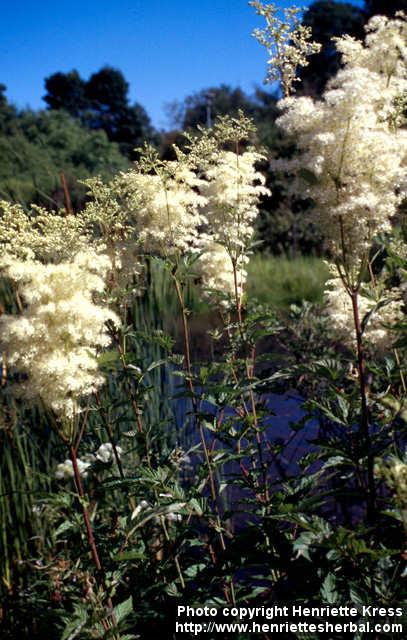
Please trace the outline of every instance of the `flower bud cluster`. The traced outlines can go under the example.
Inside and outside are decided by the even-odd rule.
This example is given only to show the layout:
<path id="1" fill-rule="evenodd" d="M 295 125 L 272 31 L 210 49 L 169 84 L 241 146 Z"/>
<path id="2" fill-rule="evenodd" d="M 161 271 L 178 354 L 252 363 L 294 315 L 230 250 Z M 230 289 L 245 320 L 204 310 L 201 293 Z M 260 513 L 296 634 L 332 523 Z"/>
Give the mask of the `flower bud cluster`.
<path id="1" fill-rule="evenodd" d="M 0 254 L 3 261 L 3 256 L 13 256 L 19 259 L 36 259 L 46 262 L 57 262 L 69 259 L 76 253 L 89 245 L 90 237 L 86 222 L 82 216 L 68 215 L 53 212 L 34 205 L 29 213 L 25 211 L 21 205 L 0 200 Z"/>
<path id="2" fill-rule="evenodd" d="M 279 7 L 272 3 L 264 4 L 260 1 L 256 0 L 248 3 L 255 8 L 257 14 L 263 16 L 266 22 L 266 29 L 256 29 L 253 34 L 259 42 L 267 49 L 269 56 L 267 63 L 268 69 L 266 81 L 270 83 L 276 81 L 281 82 L 286 97 L 292 91 L 294 82 L 298 80 L 297 74 L 299 67 L 306 67 L 309 63 L 307 58 L 311 55 L 320 51 L 321 45 L 311 40 L 312 35 L 311 28 L 301 24 L 300 19 L 301 9 L 297 7 L 283 8 L 283 21 L 278 17 Z"/>

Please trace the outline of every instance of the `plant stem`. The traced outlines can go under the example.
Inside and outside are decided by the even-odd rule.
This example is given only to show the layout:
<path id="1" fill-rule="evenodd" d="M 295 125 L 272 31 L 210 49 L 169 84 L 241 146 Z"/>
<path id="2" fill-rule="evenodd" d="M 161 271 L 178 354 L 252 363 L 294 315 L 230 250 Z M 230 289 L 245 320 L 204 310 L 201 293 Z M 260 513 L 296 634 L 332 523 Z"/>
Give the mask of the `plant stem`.
<path id="1" fill-rule="evenodd" d="M 253 376 L 255 360 L 255 351 L 253 349 L 252 353 L 253 357 L 251 365 L 247 353 L 244 353 L 246 374 L 249 384 L 249 393 L 255 431 L 256 444 L 258 452 L 260 466 L 262 471 L 263 483 L 263 498 L 265 506 L 265 512 L 267 516 L 270 511 L 270 498 L 267 474 L 267 466 L 264 460 L 261 441 L 258 424 L 258 420 L 256 408 L 256 404 L 252 387 L 250 381 Z M 241 303 L 241 296 L 239 293 L 237 275 L 237 267 L 236 260 L 232 259 L 234 282 L 235 297 L 239 328 L 241 339 L 243 344 L 245 343 Z"/>
<path id="2" fill-rule="evenodd" d="M 95 540 L 91 523 L 85 503 L 85 494 L 84 492 L 77 461 L 77 448 L 72 445 L 69 448 L 70 456 L 73 468 L 75 483 L 79 497 L 82 513 L 92 557 L 97 573 L 97 580 L 107 596 L 107 607 L 113 612 L 110 614 L 113 626 L 116 626 L 115 616 L 113 610 L 113 604 L 111 598 L 107 594 L 108 592 L 106 583 L 104 570 L 100 558 Z"/>
<path id="3" fill-rule="evenodd" d="M 126 384 L 129 390 L 132 407 L 136 418 L 137 424 L 137 429 L 140 434 L 144 433 L 142 421 L 141 412 L 134 394 L 133 390 L 128 382 L 128 368 L 123 349 L 120 343 L 119 337 L 115 332 L 113 336 L 116 344 L 122 366 L 124 371 L 126 375 Z"/>
<path id="4" fill-rule="evenodd" d="M 351 296 L 356 338 L 358 369 L 361 404 L 361 433 L 365 443 L 367 455 L 367 479 L 368 483 L 367 492 L 367 517 L 369 522 L 372 522 L 375 512 L 376 492 L 373 469 L 374 465 L 374 459 L 370 434 L 369 429 L 369 413 L 368 406 L 364 350 L 363 345 L 362 332 L 359 313 L 358 294 L 358 290 L 353 290 Z"/>
<path id="5" fill-rule="evenodd" d="M 202 424 L 198 417 L 198 409 L 192 377 L 192 369 L 190 353 L 189 332 L 187 314 L 187 310 L 184 303 L 182 288 L 176 274 L 176 268 L 173 268 L 172 275 L 176 292 L 182 314 L 184 343 L 185 362 L 185 366 L 187 373 L 187 382 L 191 397 L 195 419 L 198 426 L 200 439 L 208 472 L 209 481 L 211 496 L 214 506 L 216 514 L 216 521 L 220 543 L 222 551 L 225 551 L 226 547 L 223 534 L 218 501 L 218 495 L 214 476 L 211 462 L 206 442 Z"/>

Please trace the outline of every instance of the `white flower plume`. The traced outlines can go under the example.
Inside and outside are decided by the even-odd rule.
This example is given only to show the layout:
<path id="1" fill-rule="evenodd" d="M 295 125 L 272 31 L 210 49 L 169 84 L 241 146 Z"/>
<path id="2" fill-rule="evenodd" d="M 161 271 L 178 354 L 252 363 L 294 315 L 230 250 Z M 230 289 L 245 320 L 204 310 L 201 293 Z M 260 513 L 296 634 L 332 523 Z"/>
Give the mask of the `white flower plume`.
<path id="1" fill-rule="evenodd" d="M 27 375 L 27 380 L 22 386 L 25 397 L 41 399 L 43 403 L 61 416 L 72 417 L 80 408 L 79 403 L 81 398 L 90 394 L 103 384 L 104 378 L 98 373 L 97 354 L 98 349 L 108 345 L 110 341 L 105 325 L 106 321 L 119 322 L 115 314 L 107 309 L 94 303 L 93 294 L 104 290 L 104 277 L 111 264 L 108 257 L 84 250 L 71 262 L 44 265 L 31 261 L 10 260 L 4 273 L 16 283 L 25 304 L 22 314 L 18 316 L 3 315 L 0 319 L 2 348 L 12 368 Z"/>

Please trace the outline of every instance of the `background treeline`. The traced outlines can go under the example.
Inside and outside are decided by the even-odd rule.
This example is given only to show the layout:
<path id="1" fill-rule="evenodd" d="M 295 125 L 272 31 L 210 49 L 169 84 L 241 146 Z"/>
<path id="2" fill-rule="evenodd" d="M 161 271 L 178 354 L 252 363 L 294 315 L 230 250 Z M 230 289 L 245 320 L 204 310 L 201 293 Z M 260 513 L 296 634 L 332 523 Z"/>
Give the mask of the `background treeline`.
<path id="1" fill-rule="evenodd" d="M 73 209 L 81 208 L 86 198 L 86 189 L 80 181 L 94 174 L 106 179 L 125 168 L 137 157 L 137 148 L 147 141 L 157 146 L 165 159 L 171 157 L 173 142 L 180 143 L 182 130 L 210 124 L 219 115 L 234 115 L 241 109 L 253 118 L 257 126 L 259 143 L 274 155 L 295 154 L 295 146 L 278 131 L 275 122 L 278 112 L 276 105 L 279 95 L 278 86 L 271 92 L 259 88 L 250 96 L 240 89 L 225 85 L 206 88 L 171 105 L 168 110 L 172 127 L 170 131 L 156 131 L 143 107 L 129 102 L 129 85 L 120 70 L 106 66 L 85 79 L 75 70 L 65 73 L 58 72 L 45 79 L 45 111 L 19 110 L 9 103 L 5 94 L 6 87 L 0 84 L 0 198 L 16 201 L 26 206 L 31 202 L 54 208 L 63 207 L 66 203 L 63 185 L 66 181 Z M 302 70 L 298 93 L 316 96 L 320 95 L 330 77 L 336 73 L 340 63 L 331 39 L 346 33 L 358 38 L 363 37 L 363 27 L 371 15 L 380 14 L 392 15 L 399 10 L 407 10 L 407 0 L 367 0 L 363 9 L 348 3 L 317 0 L 304 13 L 304 23 L 312 28 L 314 39 L 323 45 L 320 53 L 311 57 L 309 66 Z M 322 252 L 323 241 L 300 214 L 310 203 L 289 200 L 269 170 L 268 181 L 273 196 L 264 200 L 258 229 L 261 247 L 274 253 L 289 254 Z"/>

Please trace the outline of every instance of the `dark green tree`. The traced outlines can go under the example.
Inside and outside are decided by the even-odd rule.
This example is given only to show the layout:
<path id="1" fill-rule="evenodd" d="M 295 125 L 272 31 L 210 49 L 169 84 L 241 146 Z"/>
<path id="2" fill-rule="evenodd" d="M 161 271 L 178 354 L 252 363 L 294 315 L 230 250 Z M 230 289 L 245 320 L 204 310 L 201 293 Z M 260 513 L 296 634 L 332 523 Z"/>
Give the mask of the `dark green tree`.
<path id="1" fill-rule="evenodd" d="M 181 129 L 195 128 L 197 125 L 210 126 L 213 121 L 217 116 L 232 115 L 237 115 L 239 108 L 249 115 L 253 110 L 253 103 L 243 91 L 239 87 L 233 88 L 225 84 L 223 84 L 218 87 L 210 87 L 199 91 L 186 97 L 182 102 L 176 102 L 170 106 L 171 115 L 175 126 Z"/>
<path id="2" fill-rule="evenodd" d="M 366 6 L 366 11 L 369 16 L 380 14 L 382 15 L 393 16 L 396 12 L 401 10 L 407 13 L 407 0 L 366 0 L 365 4 Z"/>
<path id="3" fill-rule="evenodd" d="M 14 106 L 9 103 L 5 94 L 6 86 L 0 83 L 0 134 L 10 132 L 16 119 L 17 115 L 17 111 Z"/>
<path id="4" fill-rule="evenodd" d="M 118 143 L 122 152 L 129 157 L 134 157 L 134 149 L 142 145 L 145 140 L 154 141 L 154 132 L 149 118 L 143 107 L 135 102 L 132 106 L 129 102 L 129 85 L 122 72 L 109 66 L 105 66 L 97 72 L 91 75 L 87 81 L 83 80 L 75 70 L 66 74 L 60 73 L 54 74 L 45 80 L 47 92 L 44 98 L 50 109 L 55 110 L 63 109 L 73 116 L 81 119 L 82 124 L 91 130 L 103 130 L 110 141 Z"/>
<path id="5" fill-rule="evenodd" d="M 64 111 L 39 112 L 27 111 L 19 112 L 7 101 L 2 84 L 0 90 L 0 156 L 2 160 L 0 164 L 0 198 L 9 199 L 27 205 L 32 202 L 50 207 L 61 207 L 64 203 L 64 197 L 60 174 L 63 173 L 68 184 L 74 209 L 80 207 L 84 199 L 86 190 L 78 181 L 99 173 L 106 178 L 127 167 L 128 163 L 119 150 L 118 145 L 109 141 L 104 131 L 88 131 L 79 122 Z"/>
<path id="6" fill-rule="evenodd" d="M 72 117 L 81 117 L 86 109 L 90 107 L 86 92 L 86 84 L 75 69 L 67 73 L 58 72 L 45 79 L 45 86 L 47 93 L 43 98 L 50 109 L 56 110 L 63 109 L 69 113 Z"/>
<path id="7" fill-rule="evenodd" d="M 349 3 L 337 2 L 330 0 L 317 0 L 304 12 L 303 24 L 311 28 L 314 40 L 322 45 L 321 51 L 317 54 L 312 55 L 309 59 L 309 65 L 301 69 L 300 74 L 301 81 L 297 89 L 297 93 L 316 96 L 322 93 L 328 80 L 338 71 L 340 64 L 340 57 L 337 53 L 332 38 L 347 34 L 362 40 L 364 36 L 364 26 L 366 19 L 365 13 L 359 8 Z"/>
<path id="8" fill-rule="evenodd" d="M 259 131 L 259 138 L 262 143 L 271 146 L 276 132 L 274 121 L 277 115 L 276 95 L 260 88 L 256 88 L 254 95 L 249 97 L 240 87 L 233 88 L 225 84 L 215 87 L 209 87 L 186 97 L 182 102 L 176 102 L 169 106 L 169 114 L 175 129 L 180 131 L 201 126 L 207 126 L 212 124 L 216 117 L 225 115 L 236 116 L 240 110 L 254 119 Z M 173 134 L 169 137 L 173 138 Z"/>

